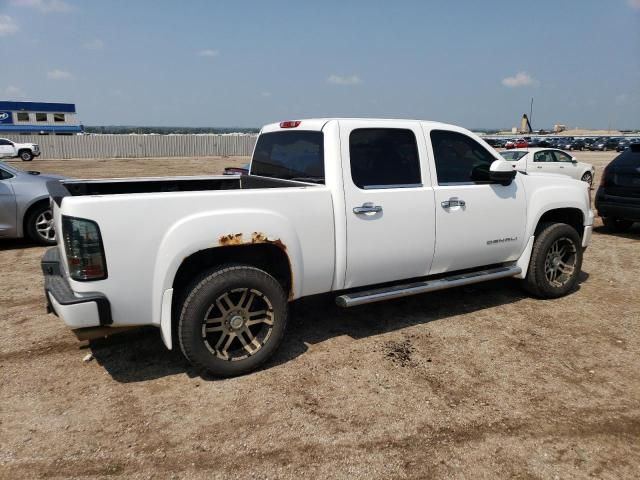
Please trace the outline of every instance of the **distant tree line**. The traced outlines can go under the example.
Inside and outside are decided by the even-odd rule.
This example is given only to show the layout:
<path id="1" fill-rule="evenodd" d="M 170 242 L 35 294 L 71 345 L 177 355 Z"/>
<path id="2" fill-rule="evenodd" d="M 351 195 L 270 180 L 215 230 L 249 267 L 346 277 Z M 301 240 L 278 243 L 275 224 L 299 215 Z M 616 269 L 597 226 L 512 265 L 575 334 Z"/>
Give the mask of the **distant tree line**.
<path id="1" fill-rule="evenodd" d="M 84 132 L 98 134 L 160 134 L 164 135 L 171 134 L 218 134 L 241 133 L 258 133 L 260 129 L 254 128 L 230 127 L 218 128 L 220 127 L 159 127 L 137 126 L 84 126 Z"/>

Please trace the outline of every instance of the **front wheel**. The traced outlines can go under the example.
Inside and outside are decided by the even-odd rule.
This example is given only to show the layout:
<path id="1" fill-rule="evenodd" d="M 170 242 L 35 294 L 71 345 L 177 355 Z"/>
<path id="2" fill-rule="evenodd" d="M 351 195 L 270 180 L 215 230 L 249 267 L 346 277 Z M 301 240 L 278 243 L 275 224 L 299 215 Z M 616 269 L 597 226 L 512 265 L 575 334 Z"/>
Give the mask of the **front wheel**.
<path id="1" fill-rule="evenodd" d="M 29 213 L 25 223 L 26 231 L 27 236 L 33 241 L 42 245 L 56 245 L 56 234 L 54 226 L 53 215 L 52 211 L 48 204 L 43 204 L 37 207 L 36 207 Z"/>
<path id="2" fill-rule="evenodd" d="M 32 161 L 32 160 L 34 157 L 31 151 L 27 150 L 23 150 L 19 153 L 19 157 L 20 157 L 22 161 Z"/>
<path id="3" fill-rule="evenodd" d="M 190 363 L 218 376 L 227 377 L 245 374 L 257 368 L 265 362 L 277 348 L 285 333 L 288 310 L 287 297 L 281 285 L 265 271 L 249 266 L 240 265 L 223 267 L 205 272 L 188 290 L 181 312 L 178 329 L 178 334 L 182 352 Z"/>
<path id="4" fill-rule="evenodd" d="M 550 223 L 542 226 L 535 239 L 527 274 L 524 283 L 525 289 L 534 296 L 542 298 L 557 298 L 568 294 L 575 288 L 581 268 L 583 255 L 580 237 L 574 228 L 567 224 L 561 223 Z"/>
<path id="5" fill-rule="evenodd" d="M 588 183 L 588 184 L 590 187 L 592 186 L 593 178 L 591 173 L 589 172 L 585 172 L 581 178 L 582 181 Z"/>

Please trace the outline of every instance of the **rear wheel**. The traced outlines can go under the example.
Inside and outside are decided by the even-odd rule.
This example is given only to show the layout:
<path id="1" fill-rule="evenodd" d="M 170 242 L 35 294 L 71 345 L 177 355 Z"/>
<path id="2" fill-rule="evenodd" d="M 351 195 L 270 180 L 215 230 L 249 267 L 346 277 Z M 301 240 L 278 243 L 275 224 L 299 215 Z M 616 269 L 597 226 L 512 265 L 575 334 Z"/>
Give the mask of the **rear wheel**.
<path id="1" fill-rule="evenodd" d="M 583 251 L 580 237 L 574 228 L 569 225 L 561 223 L 551 223 L 543 225 L 536 236 L 526 278 L 523 283 L 527 291 L 535 296 L 542 298 L 557 298 L 568 294 L 575 288 L 581 268 Z"/>
<path id="2" fill-rule="evenodd" d="M 207 272 L 190 287 L 182 307 L 178 328 L 178 334 L 182 351 L 187 359 L 194 365 L 216 375 L 225 377 L 241 375 L 259 367 L 274 353 L 283 338 L 286 326 L 288 306 L 286 295 L 281 285 L 268 273 L 253 267 L 240 265 L 223 267 Z"/>
<path id="3" fill-rule="evenodd" d="M 53 216 L 52 211 L 48 204 L 44 204 L 37 206 L 29 213 L 25 223 L 26 233 L 31 240 L 42 245 L 52 245 L 56 244 L 56 233 L 54 227 Z"/>
<path id="4" fill-rule="evenodd" d="M 19 152 L 19 157 L 20 157 L 22 161 L 32 161 L 33 157 L 33 155 L 31 151 L 27 150 L 23 150 Z"/>
<path id="5" fill-rule="evenodd" d="M 623 220 L 612 217 L 604 217 L 603 220 L 604 225 L 610 230 L 617 232 L 624 232 L 629 230 L 633 224 L 633 222 L 628 220 Z"/>

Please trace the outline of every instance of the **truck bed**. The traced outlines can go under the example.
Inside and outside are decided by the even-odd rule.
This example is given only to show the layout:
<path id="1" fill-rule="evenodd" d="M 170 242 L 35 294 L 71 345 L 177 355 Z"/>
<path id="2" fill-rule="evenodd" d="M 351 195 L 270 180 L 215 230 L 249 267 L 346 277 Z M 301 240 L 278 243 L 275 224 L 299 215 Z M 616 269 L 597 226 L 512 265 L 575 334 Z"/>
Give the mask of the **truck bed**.
<path id="1" fill-rule="evenodd" d="M 289 180 L 259 176 L 251 175 L 247 176 L 204 176 L 172 177 L 134 178 L 120 178 L 96 180 L 67 180 L 60 182 L 53 182 L 48 186 L 51 196 L 55 199 L 60 197 L 69 196 L 106 195 L 164 192 L 176 192 L 226 190 L 241 190 L 265 188 L 279 188 L 307 186 L 313 186 L 313 184 Z"/>

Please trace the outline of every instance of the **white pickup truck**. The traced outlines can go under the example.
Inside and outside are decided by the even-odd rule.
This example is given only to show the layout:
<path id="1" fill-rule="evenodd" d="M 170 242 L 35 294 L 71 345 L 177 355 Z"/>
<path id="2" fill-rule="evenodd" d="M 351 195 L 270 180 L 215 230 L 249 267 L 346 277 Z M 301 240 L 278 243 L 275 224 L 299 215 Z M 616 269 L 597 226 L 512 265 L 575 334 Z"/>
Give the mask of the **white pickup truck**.
<path id="1" fill-rule="evenodd" d="M 41 154 L 40 148 L 38 144 L 30 143 L 20 143 L 12 141 L 8 139 L 0 138 L 0 158 L 19 158 L 24 161 L 30 161 Z"/>
<path id="2" fill-rule="evenodd" d="M 273 353 L 284 336 L 289 301 L 311 295 L 335 291 L 337 305 L 348 307 L 505 277 L 521 278 L 526 289 L 537 297 L 552 298 L 570 293 L 577 284 L 584 249 L 590 242 L 593 220 L 587 183 L 558 176 L 518 172 L 482 139 L 461 127 L 428 121 L 357 119 L 312 119 L 267 125 L 260 132 L 247 176 L 229 176 L 61 181 L 49 183 L 57 232 L 61 232 L 59 246 L 48 251 L 42 261 L 48 307 L 82 338 L 137 325 L 157 325 L 169 350 L 179 344 L 188 361 L 220 376 L 240 375 L 258 367 Z"/>

